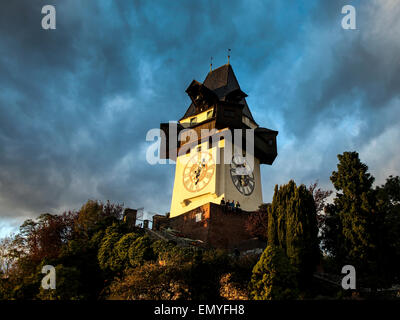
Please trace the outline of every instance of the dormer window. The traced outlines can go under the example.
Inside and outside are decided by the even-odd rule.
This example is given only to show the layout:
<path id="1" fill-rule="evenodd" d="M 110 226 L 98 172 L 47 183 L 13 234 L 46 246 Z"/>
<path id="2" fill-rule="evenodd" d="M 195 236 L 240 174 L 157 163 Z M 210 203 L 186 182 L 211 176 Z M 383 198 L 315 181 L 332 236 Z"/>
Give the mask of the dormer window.
<path id="1" fill-rule="evenodd" d="M 211 110 L 207 112 L 207 119 L 210 119 L 212 117 L 213 113 L 213 111 Z"/>
<path id="2" fill-rule="evenodd" d="M 192 118 L 190 120 L 190 124 L 192 125 L 197 123 L 197 117 Z"/>

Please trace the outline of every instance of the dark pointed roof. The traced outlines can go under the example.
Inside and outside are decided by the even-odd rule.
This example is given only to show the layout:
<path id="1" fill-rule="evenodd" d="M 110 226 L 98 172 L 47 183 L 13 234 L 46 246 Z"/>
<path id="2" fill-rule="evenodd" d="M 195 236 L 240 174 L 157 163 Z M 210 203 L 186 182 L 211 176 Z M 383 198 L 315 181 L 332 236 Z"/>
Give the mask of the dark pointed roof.
<path id="1" fill-rule="evenodd" d="M 227 96 L 234 91 L 239 90 L 241 93 L 240 87 L 232 68 L 230 64 L 227 64 L 209 72 L 204 80 L 203 85 L 214 92 L 218 96 L 219 100 L 224 101 Z M 243 96 L 239 103 L 244 105 L 243 114 L 245 115 L 253 121 L 254 120 L 245 99 L 246 94 L 242 92 Z M 189 117 L 195 114 L 195 107 L 192 102 L 182 119 Z"/>

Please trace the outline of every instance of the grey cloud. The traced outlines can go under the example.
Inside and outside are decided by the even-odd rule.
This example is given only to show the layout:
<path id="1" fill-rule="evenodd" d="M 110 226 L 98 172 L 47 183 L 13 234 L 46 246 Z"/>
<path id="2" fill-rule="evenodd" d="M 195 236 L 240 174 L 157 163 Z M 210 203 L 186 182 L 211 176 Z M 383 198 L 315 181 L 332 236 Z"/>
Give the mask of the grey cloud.
<path id="1" fill-rule="evenodd" d="M 0 216 L 5 217 L 22 217 L 65 208 L 77 208 L 88 198 L 119 201 L 133 207 L 144 206 L 150 210 L 164 212 L 169 209 L 173 179 L 173 166 L 149 166 L 141 155 L 147 130 L 158 127 L 160 122 L 179 119 L 190 103 L 184 91 L 192 79 L 203 80 L 208 71 L 210 55 L 214 57 L 214 68 L 226 62 L 226 49 L 232 48 L 231 60 L 241 86 L 250 96 L 248 101 L 253 112 L 269 122 L 260 124 L 280 131 L 279 157 L 272 167 L 264 168 L 265 176 L 264 194 L 267 201 L 275 183 L 284 183 L 291 177 L 304 181 L 320 178 L 326 183 L 336 161 L 336 154 L 351 146 L 361 147 L 398 119 L 383 111 L 398 95 L 399 72 L 398 65 L 385 63 L 399 56 L 398 42 L 382 42 L 376 37 L 367 37 L 363 28 L 353 35 L 340 30 L 340 6 L 343 2 L 324 1 L 303 7 L 289 2 L 210 1 L 98 1 L 94 2 L 73 0 L 57 2 L 57 31 L 43 31 L 40 27 L 40 8 L 49 1 L 10 1 L 2 5 L 0 13 L 0 161 Z M 358 109 L 361 122 L 359 134 L 345 135 L 329 140 L 330 146 L 316 143 L 311 135 L 327 120 L 333 131 Z M 313 169 L 291 162 L 293 158 L 306 162 L 309 149 L 290 145 L 290 138 L 302 145 L 313 145 L 315 154 L 325 154 L 314 161 Z M 360 28 L 373 18 L 369 7 L 360 3 Z M 290 73 L 300 56 L 301 71 Z M 327 44 L 326 36 L 333 36 L 332 44 Z M 380 37 L 386 37 L 380 29 Z"/>

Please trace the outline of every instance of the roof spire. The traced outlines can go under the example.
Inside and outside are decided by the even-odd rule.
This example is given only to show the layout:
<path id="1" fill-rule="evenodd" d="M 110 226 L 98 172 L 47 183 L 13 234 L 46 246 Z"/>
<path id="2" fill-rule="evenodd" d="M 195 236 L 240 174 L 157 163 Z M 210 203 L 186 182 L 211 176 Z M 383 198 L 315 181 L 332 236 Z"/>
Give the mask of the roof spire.
<path id="1" fill-rule="evenodd" d="M 210 62 L 210 72 L 212 72 L 212 62 L 213 58 L 211 55 Z"/>
<path id="2" fill-rule="evenodd" d="M 228 66 L 230 63 L 230 55 L 231 49 L 228 49 Z"/>

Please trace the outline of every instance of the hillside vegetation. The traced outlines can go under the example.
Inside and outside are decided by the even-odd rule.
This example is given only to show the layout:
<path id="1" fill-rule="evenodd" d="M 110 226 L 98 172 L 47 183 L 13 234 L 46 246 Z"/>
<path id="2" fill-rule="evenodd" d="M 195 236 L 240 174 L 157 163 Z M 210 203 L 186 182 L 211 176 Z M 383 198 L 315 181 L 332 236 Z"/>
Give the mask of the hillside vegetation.
<path id="1" fill-rule="evenodd" d="M 276 186 L 272 203 L 262 205 L 259 210 L 251 215 L 246 226 L 248 232 L 266 241 L 268 244 L 261 256 L 238 256 L 222 250 L 179 246 L 173 241 L 156 240 L 150 237 L 145 229 L 129 226 L 123 219 L 123 205 L 90 200 L 78 210 L 56 214 L 44 213 L 34 220 L 27 220 L 21 225 L 19 233 L 1 240 L 0 247 L 0 299 L 41 299 L 45 300 L 96 299 L 149 299 L 166 300 L 189 299 L 195 300 L 218 299 L 293 299 L 344 298 L 356 295 L 363 297 L 382 297 L 381 288 L 388 288 L 400 282 L 400 178 L 390 176 L 382 186 L 373 186 L 374 179 L 368 171 L 368 167 L 360 161 L 357 152 L 346 152 L 338 156 L 339 164 L 330 177 L 336 192 L 331 203 L 325 203 L 332 192 L 318 189 L 316 184 L 309 187 L 290 181 L 285 185 Z M 341 270 L 344 265 L 353 265 L 357 273 L 357 289 L 346 291 L 339 287 L 327 285 L 314 276 L 315 271 L 323 269 L 324 273 L 343 277 Z M 53 265 L 56 271 L 56 290 L 44 290 L 40 284 L 45 275 L 41 273 L 43 265 Z"/>

